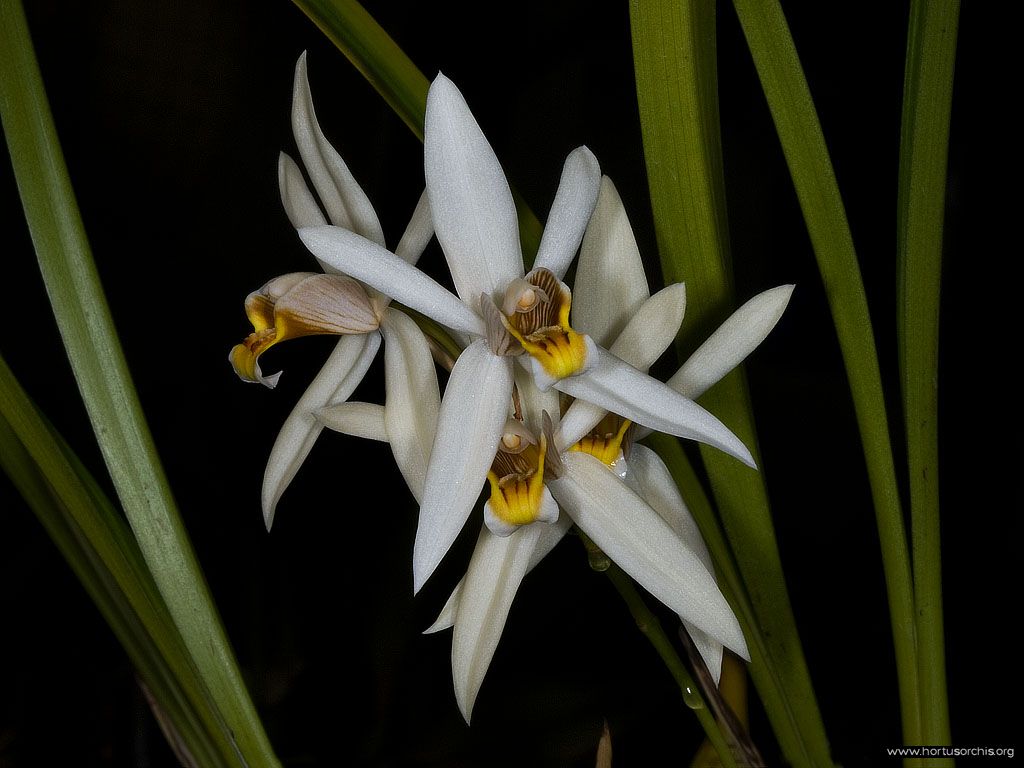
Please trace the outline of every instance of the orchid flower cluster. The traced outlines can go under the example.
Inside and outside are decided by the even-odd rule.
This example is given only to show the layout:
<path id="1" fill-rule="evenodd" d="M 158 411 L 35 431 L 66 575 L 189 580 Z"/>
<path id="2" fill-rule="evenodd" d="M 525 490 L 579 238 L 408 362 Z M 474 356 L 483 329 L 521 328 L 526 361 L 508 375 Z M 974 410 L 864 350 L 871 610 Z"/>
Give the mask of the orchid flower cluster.
<path id="1" fill-rule="evenodd" d="M 323 272 L 285 274 L 248 296 L 244 305 L 255 331 L 228 356 L 240 378 L 274 387 L 280 374 L 263 375 L 259 355 L 281 340 L 312 334 L 338 334 L 336 348 L 288 417 L 271 451 L 262 491 L 263 518 L 270 529 L 278 502 L 324 427 L 387 443 L 420 509 L 413 554 L 414 592 L 420 591 L 474 513 L 482 490 L 489 485 L 478 540 L 466 574 L 427 633 L 453 627 L 452 662 L 456 699 L 467 723 L 521 581 L 574 525 L 656 599 L 678 614 L 717 683 L 724 648 L 749 659 L 739 622 L 717 586 L 709 554 L 668 470 L 657 454 L 637 441 L 653 430 L 704 442 L 754 467 L 749 449 L 716 418 L 693 401 L 756 349 L 777 322 L 789 301 L 792 285 L 768 290 L 745 303 L 664 383 L 645 373 L 673 341 L 683 320 L 687 295 L 683 284 L 671 285 L 652 296 L 623 203 L 587 147 L 576 148 L 566 160 L 532 270 L 524 271 L 516 211 L 502 167 L 457 87 L 441 74 L 432 82 L 427 99 L 424 138 L 426 188 L 396 249 L 388 250 L 375 209 L 316 122 L 303 54 L 295 71 L 292 128 L 310 189 L 298 164 L 283 153 L 278 164 L 280 192 L 287 215 Z M 443 326 L 460 348 L 442 397 L 430 341 L 410 315 L 389 303 L 393 300 Z M 386 391 L 384 405 L 349 401 L 383 343 Z M 456 292 L 451 292 L 414 266 L 435 233 L 444 253 Z M 562 280 L 576 259 L 573 290 Z"/>

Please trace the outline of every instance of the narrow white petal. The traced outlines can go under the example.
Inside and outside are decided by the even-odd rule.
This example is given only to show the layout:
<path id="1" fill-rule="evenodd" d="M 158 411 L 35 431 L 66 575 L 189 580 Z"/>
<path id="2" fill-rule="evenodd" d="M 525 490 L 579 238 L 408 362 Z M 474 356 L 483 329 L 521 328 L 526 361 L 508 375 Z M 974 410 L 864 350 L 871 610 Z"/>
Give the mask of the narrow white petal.
<path id="1" fill-rule="evenodd" d="M 388 434 L 385 424 L 385 409 L 382 405 L 362 402 L 344 402 L 322 408 L 316 415 L 319 421 L 329 429 L 351 436 L 384 442 L 388 442 Z"/>
<path id="2" fill-rule="evenodd" d="M 387 296 L 428 316 L 442 324 L 460 331 L 481 336 L 485 333 L 482 320 L 455 296 L 416 268 L 386 249 L 347 230 L 337 227 L 326 226 L 300 229 L 299 235 L 308 249 L 318 258 L 337 270 L 369 285 Z"/>
<path id="3" fill-rule="evenodd" d="M 452 671 L 457 702 L 465 720 L 469 722 L 477 695 L 500 638 L 515 595 L 526 572 L 544 525 L 533 524 L 522 527 L 510 536 L 503 538 L 495 537 L 485 527 L 481 532 L 462 587 L 452 642 Z"/>
<path id="4" fill-rule="evenodd" d="M 542 414 L 545 410 L 556 421 L 560 410 L 560 396 L 557 390 L 550 388 L 542 392 L 535 384 L 533 376 L 528 366 L 518 365 L 514 367 L 514 377 L 526 425 L 539 436 L 542 425 Z M 521 356 L 519 360 L 525 363 L 525 356 Z"/>
<path id="5" fill-rule="evenodd" d="M 663 354 L 674 338 L 682 321 L 685 310 L 686 298 L 685 285 L 680 283 L 669 286 L 648 299 L 636 310 L 612 346 L 610 351 L 622 360 L 644 372 Z M 567 448 L 591 431 L 608 411 L 604 408 L 584 400 L 574 400 L 561 419 L 559 449 Z"/>
<path id="6" fill-rule="evenodd" d="M 318 226 L 328 224 L 313 195 L 308 188 L 298 166 L 290 156 L 283 152 L 279 156 L 278 172 L 279 190 L 284 209 L 293 227 L 297 229 L 308 226 Z"/>
<path id="7" fill-rule="evenodd" d="M 708 411 L 664 384 L 630 366 L 604 350 L 598 349 L 596 365 L 587 373 L 562 379 L 553 384 L 557 389 L 578 399 L 586 400 L 642 425 L 658 431 L 706 443 L 724 451 L 751 467 L 756 466 L 749 451 L 735 435 Z"/>
<path id="8" fill-rule="evenodd" d="M 582 237 L 596 205 L 601 182 L 601 175 L 598 160 L 586 146 L 575 149 L 566 159 L 557 191 L 545 225 L 534 266 L 549 269 L 561 280 L 579 249 Z"/>
<path id="9" fill-rule="evenodd" d="M 425 178 L 436 232 L 447 259 L 457 292 L 464 301 L 475 307 L 482 293 L 493 294 L 523 274 L 517 215 L 507 180 L 491 147 L 456 86 L 440 73 L 429 88 L 426 107 L 424 140 Z"/>
<path id="10" fill-rule="evenodd" d="M 570 529 L 572 525 L 572 518 L 562 513 L 554 524 L 534 524 L 541 532 L 537 543 L 533 549 L 528 566 L 527 572 L 532 571 L 546 555 L 550 553 Z M 455 588 L 435 621 L 428 629 L 424 630 L 424 634 L 432 633 L 446 629 L 454 625 L 457 620 L 459 602 L 465 579 L 464 577 Z"/>
<path id="11" fill-rule="evenodd" d="M 629 455 L 627 482 L 669 525 L 677 535 L 694 553 L 710 572 L 714 573 L 712 561 L 698 526 L 685 504 L 669 471 L 657 453 L 644 445 L 634 444 Z"/>
<path id="12" fill-rule="evenodd" d="M 648 285 L 639 251 L 623 205 L 614 185 L 608 177 L 602 177 L 598 202 L 583 239 L 574 285 L 573 326 L 579 331 L 593 337 L 597 343 L 606 346 L 610 344 L 649 295 Z"/>
<path id="13" fill-rule="evenodd" d="M 341 157 L 322 133 L 316 118 L 307 76 L 306 57 L 305 51 L 297 62 L 294 81 L 292 113 L 292 127 L 299 153 L 309 177 L 333 224 L 353 231 L 383 246 L 385 242 L 380 224 L 372 205 Z"/>
<path id="14" fill-rule="evenodd" d="M 626 481 L 662 518 L 699 559 L 709 572 L 714 574 L 713 563 L 698 526 L 687 508 L 669 471 L 657 453 L 644 445 L 634 444 L 631 450 Z M 716 684 L 720 680 L 723 650 L 722 644 L 684 618 L 680 617 L 696 647 L 704 660 Z"/>
<path id="15" fill-rule="evenodd" d="M 728 647 L 747 658 L 746 646 L 736 618 L 718 588 L 713 576 L 701 562 L 680 540 L 656 512 L 594 457 L 577 451 L 562 455 L 566 471 L 563 477 L 548 484 L 562 508 L 606 554 L 651 594 L 671 609 Z"/>
<path id="16" fill-rule="evenodd" d="M 409 222 L 395 250 L 395 255 L 414 266 L 434 235 L 434 227 L 429 204 L 429 199 L 425 189 L 419 199 Z"/>
<path id="17" fill-rule="evenodd" d="M 782 285 L 759 294 L 748 301 L 733 313 L 689 358 L 667 384 L 692 399 L 696 399 L 738 365 L 764 340 L 780 319 L 787 306 L 795 285 Z"/>
<path id="18" fill-rule="evenodd" d="M 664 352 L 673 341 L 682 322 L 686 306 L 686 284 L 678 283 L 666 287 L 648 299 L 637 309 L 609 349 L 613 354 L 639 370 L 646 371 Z"/>
<path id="19" fill-rule="evenodd" d="M 269 531 L 273 523 L 277 503 L 306 458 L 323 427 L 316 414 L 325 406 L 345 401 L 362 380 L 381 343 L 380 333 L 374 332 L 369 334 L 345 336 L 341 338 L 325 364 L 298 402 L 282 426 L 270 454 L 264 476 L 262 490 L 262 506 L 266 526 Z"/>
<path id="20" fill-rule="evenodd" d="M 446 602 L 438 616 L 430 627 L 424 630 L 422 634 L 430 634 L 447 629 L 453 626 L 457 619 L 457 614 L 462 592 L 465 582 L 465 577 L 462 578 L 456 586 Z"/>
<path id="21" fill-rule="evenodd" d="M 385 417 L 389 439 L 396 462 L 416 500 L 422 501 L 423 485 L 437 426 L 440 404 L 440 395 L 435 368 L 426 338 L 414 321 L 403 313 L 389 308 L 380 327 L 385 341 L 386 403 Z"/>
<path id="22" fill-rule="evenodd" d="M 720 682 L 724 648 L 722 644 L 685 619 L 681 619 L 686 630 L 705 663 L 716 685 Z"/>
<path id="23" fill-rule="evenodd" d="M 510 359 L 493 356 L 484 340 L 479 339 L 464 350 L 453 368 L 441 405 L 437 430 L 426 475 L 413 555 L 414 591 L 418 592 L 455 540 L 479 497 L 508 416 L 511 399 L 512 377 Z"/>

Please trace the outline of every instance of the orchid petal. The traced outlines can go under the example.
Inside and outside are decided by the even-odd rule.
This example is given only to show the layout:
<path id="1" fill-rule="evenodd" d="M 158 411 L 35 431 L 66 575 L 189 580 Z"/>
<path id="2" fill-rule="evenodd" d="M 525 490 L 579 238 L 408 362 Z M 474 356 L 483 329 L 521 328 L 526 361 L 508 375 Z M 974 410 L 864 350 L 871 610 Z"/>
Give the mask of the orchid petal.
<path id="1" fill-rule="evenodd" d="M 456 86 L 442 74 L 438 74 L 428 92 L 425 117 L 424 150 L 426 184 L 437 235 L 445 254 L 457 292 L 467 304 L 475 308 L 482 293 L 493 294 L 523 273 L 517 214 L 506 178 L 492 149 Z"/>
<path id="2" fill-rule="evenodd" d="M 542 531 L 530 557 L 527 572 L 532 571 L 543 558 L 547 556 L 562 539 L 572 526 L 572 518 L 562 513 L 554 524 L 532 524 Z M 424 634 L 432 633 L 446 629 L 454 625 L 457 620 L 458 610 L 461 593 L 465 583 L 464 577 L 456 586 L 434 623 L 428 629 L 424 630 Z"/>
<path id="3" fill-rule="evenodd" d="M 543 412 L 557 416 L 560 410 L 559 393 L 553 389 L 542 391 L 535 386 L 532 374 L 527 366 L 515 366 L 514 377 L 525 423 L 531 425 L 535 428 L 541 425 Z"/>
<path id="4" fill-rule="evenodd" d="M 548 484 L 562 508 L 591 539 L 616 563 L 651 594 L 672 610 L 742 656 L 748 658 L 745 640 L 732 610 L 720 592 L 713 576 L 695 554 L 683 545 L 665 521 L 635 493 L 594 457 L 578 452 L 569 452 L 562 456 L 566 474 Z"/>
<path id="5" fill-rule="evenodd" d="M 462 592 L 465 582 L 465 577 L 462 578 L 456 586 L 446 602 L 438 616 L 430 627 L 424 630 L 422 634 L 430 634 L 447 629 L 453 626 L 457 619 L 457 614 Z"/>
<path id="6" fill-rule="evenodd" d="M 507 419 L 512 387 L 510 359 L 493 356 L 484 339 L 478 339 L 463 351 L 453 369 L 441 404 L 436 434 L 426 475 L 413 555 L 414 591 L 418 592 L 455 540 L 479 497 Z"/>
<path id="7" fill-rule="evenodd" d="M 668 385 L 692 399 L 697 398 L 744 360 L 767 336 L 778 322 L 787 306 L 795 285 L 782 285 L 759 294 L 748 301 L 733 313 L 689 358 L 674 376 L 668 381 Z"/>
<path id="8" fill-rule="evenodd" d="M 326 427 L 334 431 L 351 436 L 383 442 L 388 442 L 388 434 L 385 422 L 385 409 L 381 405 L 362 402 L 344 402 L 320 409 L 316 414 L 318 420 Z"/>
<path id="9" fill-rule="evenodd" d="M 666 287 L 649 298 L 637 309 L 610 348 L 610 352 L 633 367 L 645 372 L 664 352 L 673 341 L 682 322 L 686 306 L 686 284 L 678 283 Z"/>
<path id="10" fill-rule="evenodd" d="M 341 156 L 327 140 L 321 130 L 316 118 L 307 76 L 306 52 L 299 57 L 296 67 L 293 92 L 292 127 L 299 153 L 309 177 L 333 224 L 353 231 L 383 246 L 385 242 L 382 229 L 372 204 L 349 170 Z"/>
<path id="11" fill-rule="evenodd" d="M 454 329 L 479 336 L 485 335 L 483 321 L 454 295 L 420 271 L 386 249 L 347 230 L 337 227 L 326 226 L 300 229 L 299 235 L 308 249 L 317 257 L 339 271 L 367 284 L 389 297 L 426 315 L 436 321 Z"/>
<path id="12" fill-rule="evenodd" d="M 756 466 L 749 451 L 729 429 L 705 409 L 653 378 L 644 374 L 603 349 L 597 348 L 598 353 L 595 366 L 587 373 L 562 379 L 553 384 L 557 389 L 576 398 L 591 402 L 632 421 L 658 431 L 706 443 L 724 451 L 751 467 Z"/>
<path id="13" fill-rule="evenodd" d="M 485 527 L 481 532 L 466 575 L 460 598 L 452 643 L 452 666 L 456 698 L 461 712 L 468 723 L 480 687 L 500 638 L 515 595 L 526 572 L 544 525 L 533 524 L 524 526 L 508 537 L 500 538 L 493 535 Z"/>
<path id="14" fill-rule="evenodd" d="M 397 464 L 418 503 L 423 497 L 423 485 L 438 421 L 440 397 L 436 373 L 427 340 L 415 322 L 404 313 L 388 309 L 380 326 L 385 342 L 386 399 L 385 421 L 390 444 Z"/>
<path id="15" fill-rule="evenodd" d="M 669 286 L 648 299 L 635 312 L 611 348 L 610 352 L 642 372 L 647 370 L 664 352 L 673 340 L 682 321 L 686 303 L 685 285 L 680 283 Z M 578 399 L 573 401 L 561 419 L 558 448 L 563 449 L 574 444 L 593 429 L 608 411 L 604 408 L 593 403 Z"/>
<path id="16" fill-rule="evenodd" d="M 588 334 L 599 344 L 606 346 L 615 339 L 640 306 L 650 295 L 642 261 L 624 207 L 614 185 L 608 177 L 603 177 L 597 204 L 583 239 L 574 284 L 573 325 L 579 332 Z"/>
<path id="17" fill-rule="evenodd" d="M 323 427 L 316 415 L 324 406 L 345 401 L 362 380 L 381 343 L 381 336 L 377 331 L 368 334 L 343 336 L 319 373 L 314 379 L 283 424 L 272 448 L 263 479 L 262 504 L 265 523 L 269 531 L 272 526 L 278 501 L 309 453 Z"/>
<path id="18" fill-rule="evenodd" d="M 561 280 L 576 254 L 596 204 L 601 183 L 600 167 L 596 158 L 588 148 L 583 146 L 570 153 L 565 162 L 559 185 L 547 219 L 533 268 L 548 268 Z"/>
<path id="19" fill-rule="evenodd" d="M 724 646 L 705 632 L 686 620 L 681 619 L 683 625 L 692 640 L 693 644 L 700 654 L 716 686 L 720 683 L 724 650 Z"/>
<path id="20" fill-rule="evenodd" d="M 634 444 L 629 455 L 627 482 L 669 525 L 686 546 L 692 550 L 710 572 L 714 572 L 711 557 L 698 526 L 680 494 L 677 486 L 668 469 L 657 453 L 644 445 Z"/>
<path id="21" fill-rule="evenodd" d="M 434 227 L 427 192 L 423 190 L 408 224 L 395 250 L 395 255 L 414 266 L 434 235 Z"/>
<path id="22" fill-rule="evenodd" d="M 658 454 L 644 445 L 634 444 L 630 453 L 626 481 L 669 525 L 683 543 L 694 553 L 709 572 L 715 574 L 711 557 L 696 522 L 688 510 L 668 469 Z M 680 617 L 695 646 L 702 657 L 716 684 L 720 678 L 723 652 L 722 644 L 684 618 Z"/>
<path id="23" fill-rule="evenodd" d="M 305 182 L 300 169 L 293 159 L 282 151 L 279 155 L 278 170 L 279 191 L 284 209 L 293 227 L 297 229 L 308 226 L 318 226 L 327 224 L 327 220 Z"/>

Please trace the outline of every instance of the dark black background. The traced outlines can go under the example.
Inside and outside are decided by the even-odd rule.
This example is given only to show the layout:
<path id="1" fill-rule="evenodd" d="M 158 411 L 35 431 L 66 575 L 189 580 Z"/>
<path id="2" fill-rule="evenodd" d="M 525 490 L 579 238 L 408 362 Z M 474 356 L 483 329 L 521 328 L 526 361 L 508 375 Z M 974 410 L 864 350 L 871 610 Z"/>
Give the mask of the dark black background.
<path id="1" fill-rule="evenodd" d="M 247 333 L 242 298 L 274 274 L 314 268 L 277 202 L 276 153 L 291 146 L 289 111 L 293 61 L 305 48 L 320 121 L 374 202 L 390 243 L 395 243 L 423 186 L 421 145 L 356 71 L 297 9 L 287 3 L 154 4 L 109 0 L 87 4 L 31 3 L 29 20 L 75 190 L 132 372 L 195 547 L 277 751 L 287 765 L 589 765 L 604 717 L 611 723 L 617 766 L 680 764 L 701 740 L 700 730 L 604 577 L 589 571 L 577 541 L 567 539 L 523 585 L 477 705 L 472 729 L 463 725 L 451 691 L 448 633 L 421 637 L 469 557 L 470 531 L 420 597 L 412 599 L 410 555 L 416 510 L 384 447 L 326 433 L 280 506 L 273 534 L 262 528 L 259 479 L 277 428 L 332 346 L 329 339 L 301 339 L 266 356 L 264 370 L 286 370 L 276 391 L 240 384 L 224 360 L 228 349 Z M 771 120 L 734 12 L 724 3 L 719 12 L 721 103 L 732 248 L 740 299 L 782 282 L 798 284 L 789 311 L 748 365 L 779 542 L 801 635 L 837 761 L 849 766 L 882 763 L 882 747 L 899 742 L 895 678 L 877 535 L 849 398 L 824 294 Z M 992 81 L 984 20 L 968 5 L 962 19 L 953 119 L 942 324 L 941 412 L 944 556 L 953 741 L 960 745 L 1013 743 L 1007 699 L 1018 690 L 1016 646 L 1007 621 L 1018 601 L 1014 557 L 1020 508 L 1017 388 L 1005 371 L 1009 334 L 1003 327 L 1013 249 L 991 247 L 990 179 L 1000 174 L 990 128 L 997 114 L 982 85 Z M 566 152 L 585 142 L 618 185 L 653 276 L 656 260 L 633 83 L 627 5 L 523 2 L 504 7 L 372 2 L 368 8 L 430 78 L 440 68 L 461 87 L 513 183 L 539 213 L 548 210 Z M 42 529 L 4 478 L 0 480 L 0 765 L 173 765 L 125 657 Z M 896 435 L 900 430 L 895 344 L 896 177 L 907 9 L 901 4 L 784 4 L 819 111 L 860 256 Z M 4 326 L 0 349 L 20 380 L 97 475 L 104 474 L 38 275 L 8 164 L 1 165 Z M 754 703 L 752 734 L 771 764 L 781 760 L 764 716 Z M 378 364 L 355 398 L 379 401 L 382 375 Z M 423 262 L 435 271 L 442 262 L 435 242 Z"/>

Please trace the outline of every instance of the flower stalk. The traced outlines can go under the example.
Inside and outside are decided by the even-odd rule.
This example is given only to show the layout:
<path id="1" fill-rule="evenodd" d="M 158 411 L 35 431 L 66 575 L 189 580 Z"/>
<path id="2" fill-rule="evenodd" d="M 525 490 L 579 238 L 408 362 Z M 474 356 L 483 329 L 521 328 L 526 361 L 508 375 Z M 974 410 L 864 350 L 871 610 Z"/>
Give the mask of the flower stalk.
<path id="1" fill-rule="evenodd" d="M 659 656 L 680 689 L 684 702 L 695 714 L 709 740 L 715 748 L 725 768 L 737 768 L 737 762 L 716 720 L 707 707 L 697 685 L 687 670 L 658 619 L 647 605 L 631 580 L 616 564 L 612 563 L 605 573 L 626 604 L 640 632 L 645 636 Z"/>

